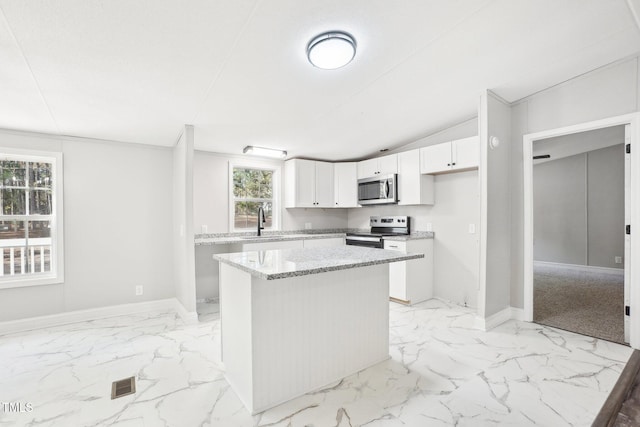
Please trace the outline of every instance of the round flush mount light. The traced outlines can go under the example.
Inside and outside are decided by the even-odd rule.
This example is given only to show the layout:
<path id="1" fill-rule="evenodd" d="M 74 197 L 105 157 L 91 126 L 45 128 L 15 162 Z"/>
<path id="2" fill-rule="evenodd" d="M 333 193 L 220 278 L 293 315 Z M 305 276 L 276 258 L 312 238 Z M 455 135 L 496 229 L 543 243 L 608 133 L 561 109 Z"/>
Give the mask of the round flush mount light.
<path id="1" fill-rule="evenodd" d="M 352 35 L 345 32 L 337 31 L 331 31 L 319 35 L 313 38 L 309 43 L 307 47 L 307 56 L 310 63 L 316 67 L 329 70 L 339 68 L 345 66 L 354 58 L 356 51 L 356 42 Z"/>

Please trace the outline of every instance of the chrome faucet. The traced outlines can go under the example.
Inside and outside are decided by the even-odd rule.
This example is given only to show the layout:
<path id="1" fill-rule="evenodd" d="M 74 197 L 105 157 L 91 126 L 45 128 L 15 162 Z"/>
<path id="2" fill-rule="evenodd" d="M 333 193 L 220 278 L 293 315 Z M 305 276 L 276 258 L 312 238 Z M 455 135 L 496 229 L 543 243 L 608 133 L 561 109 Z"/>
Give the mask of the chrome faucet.
<path id="1" fill-rule="evenodd" d="M 261 236 L 261 230 L 264 229 L 264 224 L 266 221 L 264 210 L 262 206 L 261 205 L 258 209 L 257 233 L 257 236 Z"/>

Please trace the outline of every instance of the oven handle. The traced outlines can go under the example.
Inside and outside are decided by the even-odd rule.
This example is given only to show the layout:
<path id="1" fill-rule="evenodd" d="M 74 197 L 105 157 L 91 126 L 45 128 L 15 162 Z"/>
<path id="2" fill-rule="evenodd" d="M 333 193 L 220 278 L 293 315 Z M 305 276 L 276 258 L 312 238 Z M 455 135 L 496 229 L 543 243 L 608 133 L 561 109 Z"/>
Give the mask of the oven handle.
<path id="1" fill-rule="evenodd" d="M 382 240 L 381 239 L 377 237 L 356 236 L 355 236 L 347 236 L 346 239 L 348 242 L 349 240 L 356 241 L 374 242 L 378 242 Z"/>

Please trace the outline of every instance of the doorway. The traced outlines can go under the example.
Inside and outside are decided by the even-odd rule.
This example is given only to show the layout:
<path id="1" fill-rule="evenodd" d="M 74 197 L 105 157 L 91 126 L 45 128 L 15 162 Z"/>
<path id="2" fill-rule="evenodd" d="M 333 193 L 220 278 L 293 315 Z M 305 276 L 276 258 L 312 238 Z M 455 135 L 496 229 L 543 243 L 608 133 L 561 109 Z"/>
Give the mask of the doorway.
<path id="1" fill-rule="evenodd" d="M 632 268 L 640 264 L 640 249 L 633 245 L 631 234 L 626 234 L 631 225 L 640 223 L 640 166 L 640 152 L 631 148 L 634 142 L 640 140 L 640 113 L 626 115 L 525 135 L 523 139 L 524 196 L 524 318 L 528 321 L 534 321 L 534 297 L 535 257 L 540 255 L 540 251 L 533 243 L 539 244 L 534 238 L 535 209 L 534 204 L 534 149 L 537 155 L 545 155 L 537 150 L 536 146 L 549 150 L 551 146 L 543 144 L 552 142 L 556 138 L 575 135 L 591 131 L 607 132 L 604 129 L 618 127 L 618 132 L 624 127 L 624 218 L 622 230 L 624 234 L 623 274 L 621 278 L 623 282 L 623 306 L 615 308 L 618 312 L 618 323 L 622 317 L 624 336 L 623 340 L 635 348 L 640 347 L 640 318 L 638 311 L 640 307 L 640 274 Z M 564 271 L 567 276 L 575 275 L 580 267 L 589 267 L 588 244 L 583 251 L 581 264 L 574 264 L 574 271 Z M 617 273 L 620 280 L 619 267 L 600 267 L 607 270 L 598 271 L 595 264 L 592 273 Z M 578 300 L 569 298 L 564 304 L 565 312 L 578 305 Z M 596 304 L 611 297 L 602 295 L 598 298 L 594 298 Z M 549 272 L 538 269 L 539 276 Z M 566 259 L 558 264 L 571 265 Z M 606 147 L 592 147 L 594 152 Z M 555 266 L 542 264 L 542 268 L 550 268 Z M 596 237 L 592 235 L 592 244 L 596 244 Z M 574 325 L 583 323 L 574 319 Z M 554 153 L 560 158 L 561 150 Z M 551 215 L 546 210 L 542 215 Z M 589 214 L 585 206 L 585 217 Z M 564 150 L 572 144 L 565 144 Z M 586 333 L 577 329 L 576 333 Z M 597 263 L 592 256 L 591 262 Z M 589 231 L 585 228 L 586 232 L 588 238 Z M 632 307 L 638 307 L 635 312 Z"/>
<path id="2" fill-rule="evenodd" d="M 533 153 L 534 291 L 533 318 L 534 322 L 622 344 L 626 343 L 624 328 L 624 262 L 625 240 L 624 236 L 625 206 L 625 124 L 611 127 L 533 141 Z"/>

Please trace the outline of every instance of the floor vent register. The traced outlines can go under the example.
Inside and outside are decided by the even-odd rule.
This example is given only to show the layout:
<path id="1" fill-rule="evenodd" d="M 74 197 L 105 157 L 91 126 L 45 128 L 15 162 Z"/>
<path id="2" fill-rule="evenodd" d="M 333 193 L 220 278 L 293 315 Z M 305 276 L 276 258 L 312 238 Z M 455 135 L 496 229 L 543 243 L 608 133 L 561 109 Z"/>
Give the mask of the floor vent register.
<path id="1" fill-rule="evenodd" d="M 111 398 L 112 400 L 118 398 L 132 394 L 134 394 L 136 390 L 135 383 L 135 377 L 128 378 L 113 382 L 112 385 Z"/>

